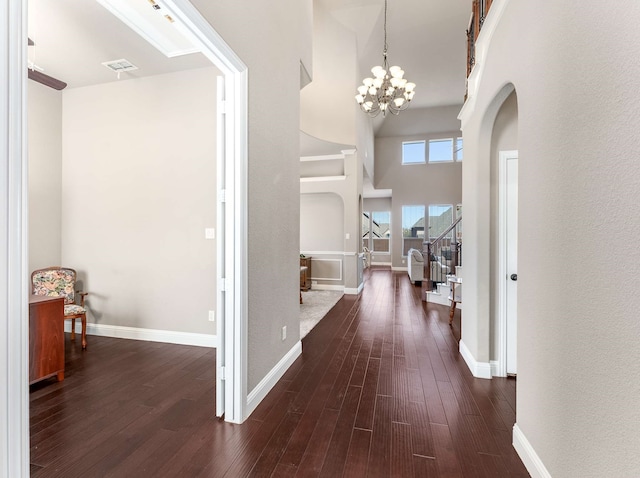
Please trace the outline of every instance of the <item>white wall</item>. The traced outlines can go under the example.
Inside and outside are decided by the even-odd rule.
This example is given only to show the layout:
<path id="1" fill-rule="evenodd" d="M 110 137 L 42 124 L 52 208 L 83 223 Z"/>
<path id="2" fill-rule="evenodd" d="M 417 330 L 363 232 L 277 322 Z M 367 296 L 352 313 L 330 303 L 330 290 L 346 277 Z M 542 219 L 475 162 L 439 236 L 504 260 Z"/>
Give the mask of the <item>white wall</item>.
<path id="1" fill-rule="evenodd" d="M 208 321 L 208 310 L 215 310 L 216 300 L 215 260 L 216 254 L 215 241 L 205 240 L 204 229 L 216 225 L 216 169 L 215 128 L 216 68 L 208 68 L 67 90 L 63 94 L 63 139 L 62 258 L 64 263 L 77 269 L 89 296 L 89 321 L 103 324 L 209 334 L 215 334 L 215 324 Z"/>
<path id="2" fill-rule="evenodd" d="M 461 105 L 451 105 L 449 106 L 444 106 L 421 108 L 410 107 L 397 116 L 390 115 L 386 117 L 377 132 L 376 137 L 386 137 L 420 135 L 424 133 L 433 133 L 455 131 L 460 130 L 460 122 L 457 117 L 460 110 Z"/>
<path id="3" fill-rule="evenodd" d="M 61 193 L 62 171 L 62 93 L 33 81 L 28 81 L 28 119 L 29 203 L 29 273 L 36 269 L 61 264 Z"/>
<path id="4" fill-rule="evenodd" d="M 341 24 L 326 11 L 320 2 L 314 2 L 313 19 L 314 23 L 313 54 L 313 82 L 303 89 L 300 94 L 301 109 L 300 114 L 300 129 L 306 133 L 317 138 L 337 143 L 356 144 L 356 118 L 357 106 L 354 99 L 356 79 L 356 67 L 357 63 L 355 33 Z"/>
<path id="5" fill-rule="evenodd" d="M 344 261 L 344 203 L 341 197 L 334 193 L 300 194 L 300 251 L 312 259 L 311 277 L 314 282 L 313 287 L 318 288 L 325 286 L 335 287 L 344 286 L 345 282 Z"/>
<path id="6" fill-rule="evenodd" d="M 465 303 L 461 337 L 477 361 L 489 360 L 489 321 L 490 189 L 491 137 L 497 111 L 514 86 L 518 102 L 519 189 L 518 352 L 517 427 L 522 433 L 519 450 L 537 477 L 542 467 L 553 477 L 637 476 L 640 465 L 640 409 L 637 405 L 640 379 L 639 326 L 640 295 L 636 291 L 640 261 L 639 246 L 640 220 L 632 206 L 640 200 L 640 171 L 637 160 L 640 155 L 640 98 L 636 80 L 640 75 L 637 21 L 640 16 L 640 3 L 614 2 L 603 8 L 599 4 L 574 0 L 540 3 L 495 0 L 491 9 L 495 16 L 506 6 L 494 36 L 481 38 L 481 49 L 469 103 L 462 112 L 465 147 L 463 182 L 465 257 Z M 541 231 L 556 238 L 553 247 L 539 238 Z M 535 470 L 532 456 L 539 457 L 543 466 Z M 490 28 L 490 17 L 483 28 Z"/>
<path id="7" fill-rule="evenodd" d="M 318 194 L 300 194 L 300 247 L 301 251 L 343 251 L 344 245 L 343 229 L 344 225 L 344 207 L 341 197 L 333 193 L 322 193 Z"/>
<path id="8" fill-rule="evenodd" d="M 402 165 L 402 142 L 407 141 L 425 140 L 427 144 L 430 139 L 452 138 L 462 136 L 458 129 L 443 129 L 459 123 L 453 113 L 453 107 L 438 108 L 417 110 L 426 118 L 419 123 L 425 128 L 422 132 L 407 136 L 377 137 L 375 143 L 376 158 L 374 187 L 381 189 L 392 189 L 392 219 L 391 244 L 392 254 L 391 261 L 393 267 L 406 267 L 402 254 L 402 205 L 424 205 L 427 214 L 429 204 L 450 204 L 454 206 L 462 201 L 462 163 L 418 164 Z"/>
<path id="9" fill-rule="evenodd" d="M 299 340 L 299 192 L 299 124 L 300 116 L 299 71 L 302 45 L 306 44 L 295 23 L 306 20 L 309 0 L 285 0 L 277 2 L 251 2 L 195 0 L 192 2 L 248 67 L 248 115 L 248 239 L 249 247 L 247 260 L 248 274 L 248 391 L 252 390 Z M 280 339 L 282 325 L 287 327 L 289 332 L 285 342 Z"/>

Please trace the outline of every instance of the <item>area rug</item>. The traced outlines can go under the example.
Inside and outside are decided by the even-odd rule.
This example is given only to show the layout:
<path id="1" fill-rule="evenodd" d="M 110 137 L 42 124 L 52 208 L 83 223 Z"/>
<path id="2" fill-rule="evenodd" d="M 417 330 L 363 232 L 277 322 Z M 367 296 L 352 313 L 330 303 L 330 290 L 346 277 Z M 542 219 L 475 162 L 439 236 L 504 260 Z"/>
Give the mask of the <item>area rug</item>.
<path id="1" fill-rule="evenodd" d="M 303 302 L 300 306 L 300 336 L 302 340 L 329 311 L 339 300 L 343 295 L 343 291 L 315 290 L 310 290 L 302 293 Z"/>

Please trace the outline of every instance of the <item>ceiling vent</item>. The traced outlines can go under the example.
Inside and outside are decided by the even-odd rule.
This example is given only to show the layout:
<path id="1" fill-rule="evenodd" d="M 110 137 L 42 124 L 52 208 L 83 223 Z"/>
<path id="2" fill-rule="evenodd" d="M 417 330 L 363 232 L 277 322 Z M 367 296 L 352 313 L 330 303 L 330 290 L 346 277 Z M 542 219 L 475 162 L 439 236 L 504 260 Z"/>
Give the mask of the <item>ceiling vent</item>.
<path id="1" fill-rule="evenodd" d="M 103 61 L 102 65 L 117 73 L 126 72 L 139 69 L 134 65 L 125 59 L 120 59 L 116 60 L 104 62 Z"/>

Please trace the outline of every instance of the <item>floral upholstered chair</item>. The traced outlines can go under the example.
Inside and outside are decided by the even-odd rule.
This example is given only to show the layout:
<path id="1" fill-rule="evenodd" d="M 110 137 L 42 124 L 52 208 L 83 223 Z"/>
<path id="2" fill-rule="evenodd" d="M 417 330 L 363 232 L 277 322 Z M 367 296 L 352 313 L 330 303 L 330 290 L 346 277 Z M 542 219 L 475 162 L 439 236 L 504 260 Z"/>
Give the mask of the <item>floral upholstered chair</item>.
<path id="1" fill-rule="evenodd" d="M 32 294 L 41 296 L 60 297 L 64 297 L 64 319 L 72 319 L 71 339 L 75 341 L 75 321 L 77 318 L 81 319 L 82 327 L 82 349 L 86 349 L 87 344 L 86 339 L 86 310 L 84 306 L 85 297 L 87 293 L 75 290 L 76 275 L 76 271 L 72 269 L 53 266 L 45 269 L 35 270 L 31 275 L 32 289 Z M 80 305 L 76 304 L 76 293 L 80 298 Z"/>

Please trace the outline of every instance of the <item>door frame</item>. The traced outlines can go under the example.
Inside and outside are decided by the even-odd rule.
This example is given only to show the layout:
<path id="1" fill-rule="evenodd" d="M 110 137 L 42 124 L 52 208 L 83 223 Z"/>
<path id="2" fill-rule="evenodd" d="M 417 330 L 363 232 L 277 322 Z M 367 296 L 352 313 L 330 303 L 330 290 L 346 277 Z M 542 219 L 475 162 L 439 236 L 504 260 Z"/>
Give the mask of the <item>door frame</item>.
<path id="1" fill-rule="evenodd" d="M 30 472 L 29 461 L 29 390 L 27 381 L 28 361 L 28 233 L 27 92 L 27 2 L 20 0 L 8 0 L 0 5 L 0 25 L 6 33 L 0 37 L 0 185 L 0 229 L 6 231 L 0 238 L 0 305 L 0 345 L 0 390 L 0 421 L 6 425 L 0 429 L 0 476 L 28 477 Z M 204 53 L 224 74 L 226 81 L 226 112 L 225 119 L 226 137 L 224 159 L 229 174 L 225 197 L 229 214 L 224 233 L 234 238 L 224 256 L 228 259 L 224 281 L 219 281 L 227 293 L 224 309 L 232 313 L 225 315 L 226 334 L 217 339 L 229 347 L 225 350 L 232 361 L 228 366 L 226 393 L 230 394 L 232 407 L 224 416 L 227 421 L 239 423 L 245 419 L 247 391 L 247 241 L 248 71 L 246 66 L 188 0 L 166 0 L 163 4 L 182 22 L 188 32 L 204 46 Z"/>
<path id="2" fill-rule="evenodd" d="M 224 125 L 218 125 L 218 132 L 224 132 L 224 148 L 218 152 L 224 162 L 224 178 L 218 177 L 218 201 L 217 212 L 224 208 L 225 212 L 224 223 L 218 226 L 223 228 L 224 241 L 219 240 L 224 246 L 224 251 L 218 248 L 217 261 L 224 259 L 224 268 L 217 268 L 217 317 L 218 345 L 222 353 L 216 356 L 224 358 L 224 363 L 217 366 L 219 373 L 224 366 L 224 396 L 216 396 L 216 414 L 233 423 L 242 423 L 246 417 L 247 391 L 248 282 L 247 278 L 248 250 L 247 228 L 248 214 L 247 176 L 248 152 L 248 68 L 192 4 L 187 0 L 162 0 L 163 6 L 167 8 L 171 16 L 184 27 L 184 33 L 190 37 L 193 43 L 199 45 L 202 52 L 224 75 L 223 87 L 225 92 L 217 97 L 224 104 L 222 114 L 216 117 L 224 119 Z"/>
<path id="3" fill-rule="evenodd" d="M 507 195 L 506 187 L 507 185 L 507 160 L 512 159 L 518 159 L 518 150 L 499 151 L 498 166 L 498 265 L 497 269 L 498 285 L 498 291 L 497 308 L 498 314 L 497 327 L 498 345 L 497 350 L 498 354 L 496 366 L 496 376 L 507 377 L 507 295 L 506 278 L 508 273 L 507 268 Z"/>

